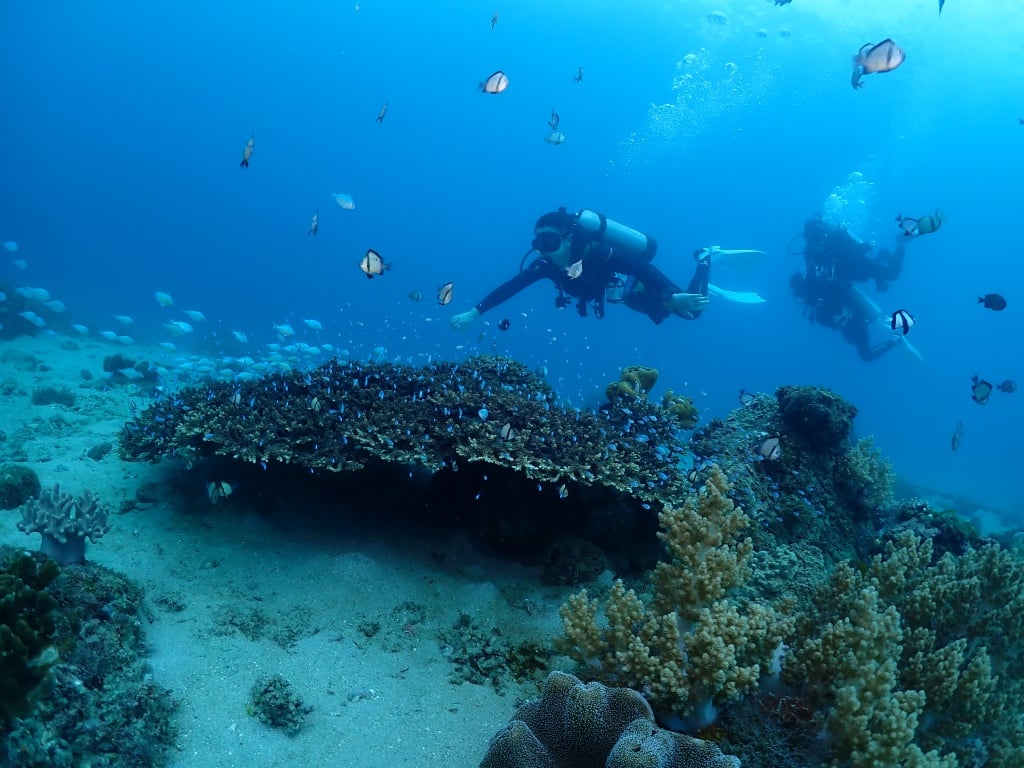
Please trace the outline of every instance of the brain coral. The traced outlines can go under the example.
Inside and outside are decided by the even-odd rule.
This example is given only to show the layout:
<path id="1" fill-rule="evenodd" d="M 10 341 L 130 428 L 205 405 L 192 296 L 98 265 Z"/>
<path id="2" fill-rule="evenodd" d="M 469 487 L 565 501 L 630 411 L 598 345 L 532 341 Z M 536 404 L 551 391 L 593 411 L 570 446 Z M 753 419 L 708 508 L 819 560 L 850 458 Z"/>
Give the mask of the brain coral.
<path id="1" fill-rule="evenodd" d="M 738 758 L 723 755 L 715 744 L 661 729 L 654 724 L 651 708 L 639 694 L 629 689 L 605 686 L 599 683 L 584 684 L 572 675 L 553 671 L 545 682 L 541 699 L 525 703 L 517 710 L 509 724 L 494 736 L 479 768 L 739 768 Z"/>

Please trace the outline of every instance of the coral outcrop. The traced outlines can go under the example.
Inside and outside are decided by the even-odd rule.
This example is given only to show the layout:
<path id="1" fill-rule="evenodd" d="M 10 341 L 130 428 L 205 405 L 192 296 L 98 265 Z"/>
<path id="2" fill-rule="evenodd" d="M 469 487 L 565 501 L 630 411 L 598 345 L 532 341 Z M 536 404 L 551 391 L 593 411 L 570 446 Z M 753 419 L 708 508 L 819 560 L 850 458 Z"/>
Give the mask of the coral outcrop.
<path id="1" fill-rule="evenodd" d="M 515 713 L 510 723 L 493 737 L 480 768 L 739 768 L 739 761 L 735 757 L 723 755 L 715 744 L 658 728 L 654 723 L 650 706 L 638 693 L 625 688 L 607 687 L 599 683 L 584 684 L 572 675 L 553 671 L 545 682 L 541 698 L 522 705 Z"/>
<path id="2" fill-rule="evenodd" d="M 109 530 L 108 516 L 109 508 L 99 502 L 96 496 L 89 490 L 77 498 L 60 491 L 59 484 L 55 484 L 51 491 L 42 491 L 37 499 L 29 501 L 21 507 L 22 520 L 18 524 L 19 530 L 28 533 L 39 532 L 42 536 L 40 551 L 62 564 L 85 562 L 86 539 L 95 542 Z"/>
<path id="3" fill-rule="evenodd" d="M 58 567 L 52 562 L 31 554 L 3 552 L 0 556 L 0 726 L 29 710 L 40 686 L 50 673 L 50 669 L 58 659 L 57 649 L 53 646 L 54 624 L 57 603 L 46 589 L 60 573 Z M 0 758 L 4 750 L 0 746 Z"/>
<path id="4" fill-rule="evenodd" d="M 652 595 L 646 600 L 617 580 L 604 606 L 604 622 L 598 620 L 599 604 L 584 590 L 570 598 L 561 609 L 567 652 L 602 680 L 641 689 L 661 715 L 676 718 L 695 728 L 713 722 L 716 707 L 751 692 L 769 671 L 774 654 L 793 626 L 771 606 L 736 594 L 747 578 L 753 542 L 742 535 L 751 521 L 728 497 L 729 483 L 720 469 L 710 468 L 703 488 L 678 508 L 666 508 L 659 516 L 662 530 L 659 535 L 670 557 L 656 567 L 651 583 Z"/>

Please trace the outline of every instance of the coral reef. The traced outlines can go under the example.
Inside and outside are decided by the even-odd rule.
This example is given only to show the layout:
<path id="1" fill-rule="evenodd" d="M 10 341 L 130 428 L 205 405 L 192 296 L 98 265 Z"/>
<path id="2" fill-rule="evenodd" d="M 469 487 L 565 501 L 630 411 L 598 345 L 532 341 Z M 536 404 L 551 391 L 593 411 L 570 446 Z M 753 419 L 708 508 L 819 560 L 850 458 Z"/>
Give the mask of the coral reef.
<path id="1" fill-rule="evenodd" d="M 707 474 L 705 486 L 678 508 L 667 508 L 658 516 L 663 530 L 658 534 L 669 554 L 669 561 L 658 563 L 652 578 L 652 596 L 646 602 L 619 580 L 614 584 L 603 611 L 608 624 L 598 622 L 598 603 L 584 590 L 570 598 L 561 610 L 567 653 L 605 681 L 627 684 L 643 691 L 662 717 L 673 717 L 694 728 L 714 721 L 716 706 L 733 701 L 755 689 L 792 625 L 767 604 L 739 596 L 736 590 L 746 582 L 753 542 L 742 536 L 750 521 L 728 496 L 729 484 L 723 473 L 713 466 Z"/>
<path id="2" fill-rule="evenodd" d="M 288 735 L 293 736 L 299 732 L 312 708 L 306 705 L 294 691 L 293 686 L 279 674 L 261 677 L 253 686 L 250 693 L 251 700 L 248 709 L 249 713 L 257 718 L 263 723 L 272 727 L 284 729 Z"/>
<path id="3" fill-rule="evenodd" d="M 545 681 L 541 699 L 525 703 L 515 712 L 511 721 L 493 737 L 479 768 L 739 768 L 739 761 L 734 757 L 723 755 L 717 745 L 661 729 L 655 725 L 650 707 L 640 694 L 625 688 L 607 687 L 599 683 L 584 684 L 572 675 L 553 671 Z"/>
<path id="4" fill-rule="evenodd" d="M 657 369 L 637 365 L 624 368 L 619 380 L 610 383 L 606 389 L 606 396 L 610 402 L 620 398 L 631 399 L 645 397 L 652 390 L 658 379 L 658 373 Z"/>
<path id="5" fill-rule="evenodd" d="M 83 765 L 152 768 L 166 764 L 176 733 L 173 717 L 176 704 L 168 691 L 155 683 L 144 657 L 142 589 L 113 571 L 94 565 L 70 566 L 58 570 L 54 561 L 4 548 L 0 552 L 0 563 L 31 562 L 36 578 L 46 579 L 47 643 L 54 663 L 31 708 L 6 723 L 6 739 L 0 741 L 0 764 L 14 768 L 77 768 Z M 0 674 L 0 686 L 11 678 L 5 671 Z M 10 658 L 5 652 L 0 655 L 5 661 Z M 0 574 L 8 569 L 0 565 Z"/>
<path id="6" fill-rule="evenodd" d="M 854 768 L 873 766 L 950 766 L 983 764 L 995 768 L 1024 765 L 1024 724 L 1020 722 L 1024 693 L 1024 561 L 993 544 L 935 558 L 931 541 L 906 532 L 887 542 L 885 550 L 864 567 L 841 563 L 821 590 L 813 609 L 798 621 L 799 640 L 785 664 L 784 674 L 811 706 L 827 709 L 826 723 L 839 763 Z"/>
<path id="7" fill-rule="evenodd" d="M 784 385 L 776 391 L 779 409 L 779 415 L 787 432 L 815 453 L 824 454 L 834 453 L 844 448 L 848 441 L 857 411 L 855 407 L 830 390 L 818 387 Z"/>
<path id="8" fill-rule="evenodd" d="M 59 573 L 59 569 L 53 561 L 29 554 L 4 551 L 0 560 L 0 726 L 23 714 L 31 708 L 41 684 L 46 680 L 54 663 L 59 659 L 53 644 L 54 619 L 57 603 L 47 589 Z"/>
<path id="9" fill-rule="evenodd" d="M 42 536 L 40 551 L 62 564 L 85 562 L 86 538 L 94 542 L 109 530 L 108 516 L 110 508 L 99 503 L 97 497 L 89 491 L 77 498 L 60 491 L 59 484 L 55 484 L 51 492 L 42 491 L 37 499 L 29 501 L 21 507 L 22 519 L 18 524 L 19 530 L 28 533 L 39 532 Z"/>
<path id="10" fill-rule="evenodd" d="M 40 493 L 41 489 L 41 484 L 35 471 L 29 467 L 17 464 L 4 464 L 0 469 L 0 509 L 13 509 L 20 506 Z"/>
<path id="11" fill-rule="evenodd" d="M 460 363 L 440 362 L 417 368 L 386 363 L 330 362 L 309 372 L 279 373 L 256 381 L 189 388 L 159 400 L 126 424 L 121 436 L 121 455 L 128 460 L 152 460 L 174 456 L 187 460 L 218 454 L 265 466 L 279 461 L 319 470 L 335 471 L 360 469 L 373 460 L 414 464 L 436 471 L 470 461 L 510 469 L 534 481 L 559 485 L 599 485 L 649 502 L 676 497 L 689 486 L 677 464 L 685 449 L 680 432 L 683 426 L 671 412 L 643 398 L 614 401 L 596 413 L 559 405 L 551 388 L 521 364 L 501 357 L 479 356 Z"/>

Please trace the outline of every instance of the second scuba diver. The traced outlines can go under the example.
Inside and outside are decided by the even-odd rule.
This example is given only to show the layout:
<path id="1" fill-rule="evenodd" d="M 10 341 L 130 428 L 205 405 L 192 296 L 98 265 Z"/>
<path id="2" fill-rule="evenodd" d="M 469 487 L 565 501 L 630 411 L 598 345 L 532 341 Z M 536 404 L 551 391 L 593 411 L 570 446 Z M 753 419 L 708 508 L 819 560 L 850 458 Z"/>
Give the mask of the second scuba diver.
<path id="1" fill-rule="evenodd" d="M 587 209 L 573 215 L 564 208 L 542 215 L 537 221 L 531 250 L 524 256 L 519 273 L 493 290 L 474 307 L 451 318 L 451 327 L 458 329 L 466 328 L 478 317 L 539 280 L 550 279 L 559 291 L 554 304 L 562 309 L 574 302 L 579 315 L 584 318 L 591 310 L 598 319 L 604 318 L 606 303 L 621 303 L 659 323 L 672 314 L 687 319 L 696 319 L 709 303 L 709 291 L 743 303 L 758 303 L 762 301 L 757 295 L 723 291 L 709 284 L 711 255 L 733 253 L 716 247 L 702 249 L 695 254 L 697 266 L 685 292 L 651 263 L 658 246 L 653 238 Z M 534 252 L 538 257 L 523 269 L 522 264 Z"/>

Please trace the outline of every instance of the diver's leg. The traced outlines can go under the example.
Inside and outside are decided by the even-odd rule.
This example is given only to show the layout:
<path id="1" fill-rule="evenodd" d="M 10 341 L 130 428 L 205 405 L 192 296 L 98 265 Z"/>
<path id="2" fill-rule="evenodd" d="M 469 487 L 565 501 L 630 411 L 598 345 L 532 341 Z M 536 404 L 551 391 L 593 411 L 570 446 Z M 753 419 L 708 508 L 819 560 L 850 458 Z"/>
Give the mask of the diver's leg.
<path id="1" fill-rule="evenodd" d="M 704 255 L 699 261 L 687 289 L 687 293 L 698 294 L 705 296 L 709 296 L 710 259 L 710 255 Z"/>

